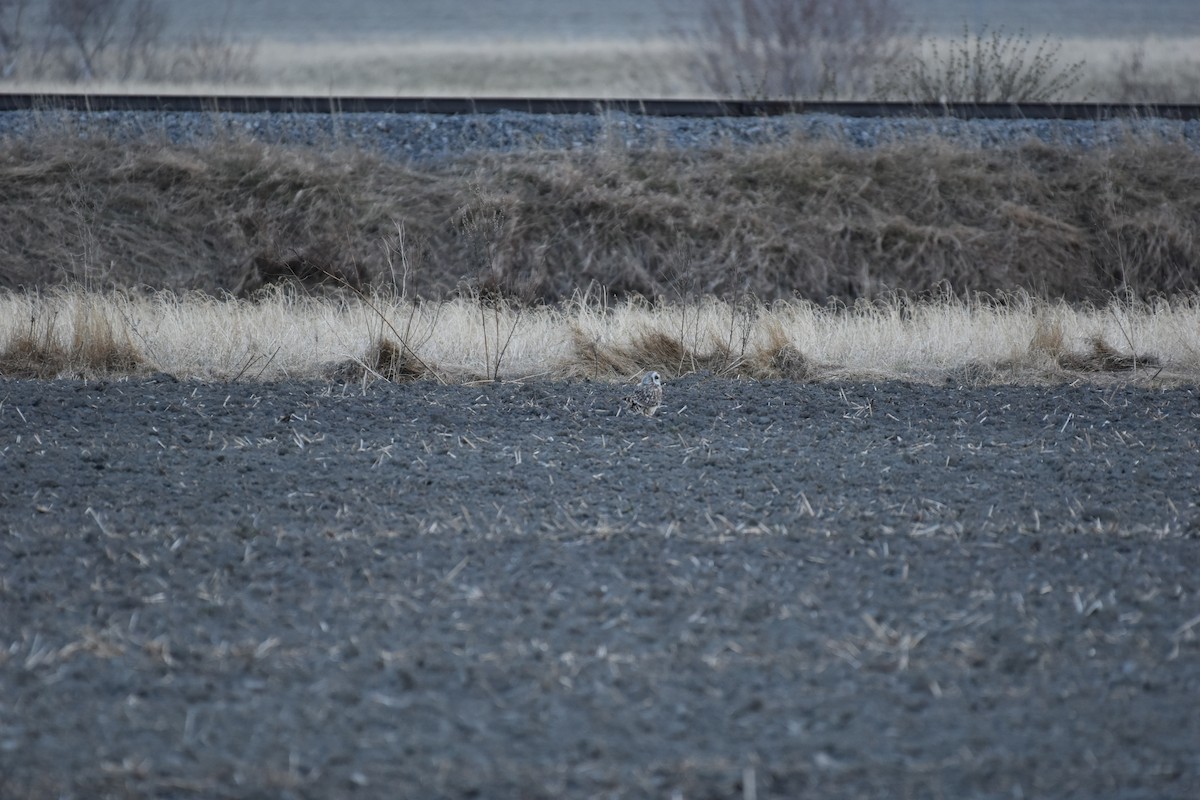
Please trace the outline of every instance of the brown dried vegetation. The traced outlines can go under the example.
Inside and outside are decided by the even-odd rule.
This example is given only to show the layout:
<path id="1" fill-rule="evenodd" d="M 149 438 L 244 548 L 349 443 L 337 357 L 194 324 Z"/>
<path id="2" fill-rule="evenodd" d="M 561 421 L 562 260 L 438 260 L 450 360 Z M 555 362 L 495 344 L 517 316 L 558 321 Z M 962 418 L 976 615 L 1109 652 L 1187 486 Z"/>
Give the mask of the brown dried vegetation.
<path id="1" fill-rule="evenodd" d="M 1026 290 L 1043 298 L 1101 302 L 1116 293 L 1140 296 L 1192 292 L 1200 288 L 1200 157 L 1185 144 L 1135 139 L 1095 152 L 1039 143 L 989 150 L 957 147 L 935 139 L 869 150 L 839 144 L 798 140 L 740 150 L 569 153 L 551 152 L 478 156 L 420 168 L 337 148 L 274 147 L 237 141 L 194 148 L 80 137 L 51 130 L 36 140 L 0 142 L 0 287 L 32 289 L 65 282 L 98 289 L 140 287 L 249 294 L 281 280 L 320 283 L 428 297 L 452 296 L 463 288 L 530 301 L 560 302 L 586 286 L 605 286 L 613 296 L 682 299 L 705 296 L 809 299 L 850 303 L 899 290 L 919 295 L 936 290 L 960 296 Z M 387 243 L 400 227 L 419 267 L 399 278 L 390 266 Z"/>
<path id="2" fill-rule="evenodd" d="M 0 377 L 53 379 L 59 377 L 85 377 L 114 374 L 126 375 L 146 370 L 146 362 L 129 337 L 128 330 L 124 325 L 114 325 L 103 312 L 101 303 L 84 302 L 77 306 L 72 324 L 72 335 L 64 342 L 54 335 L 52 322 L 45 320 L 32 319 L 27 330 L 11 338 L 0 352 Z"/>
<path id="3" fill-rule="evenodd" d="M 1066 339 L 1062 326 L 1056 323 L 1039 320 L 1029 346 L 1030 356 L 1050 358 L 1058 367 L 1069 371 L 1090 373 L 1117 372 L 1160 367 L 1162 362 L 1155 354 L 1121 353 L 1097 333 L 1088 338 L 1086 350 L 1071 350 L 1065 343 Z"/>
<path id="4" fill-rule="evenodd" d="M 368 349 L 362 359 L 351 359 L 330 366 L 325 372 L 325 377 L 331 380 L 348 384 L 369 381 L 376 378 L 396 383 L 406 382 L 418 379 L 427 374 L 423 365 L 408 355 L 406 349 L 392 340 L 381 336 Z"/>
<path id="5" fill-rule="evenodd" d="M 712 335 L 707 341 L 690 346 L 678 336 L 658 329 L 643 329 L 622 342 L 606 344 L 589 337 L 577 324 L 572 324 L 571 331 L 574 355 L 566 372 L 572 376 L 606 380 L 619 379 L 651 370 L 659 371 L 666 378 L 701 372 L 727 377 L 803 380 L 814 375 L 809 360 L 790 340 L 778 324 L 768 325 L 766 346 L 750 348 L 743 343 L 739 348 L 730 336 L 727 340 Z"/>

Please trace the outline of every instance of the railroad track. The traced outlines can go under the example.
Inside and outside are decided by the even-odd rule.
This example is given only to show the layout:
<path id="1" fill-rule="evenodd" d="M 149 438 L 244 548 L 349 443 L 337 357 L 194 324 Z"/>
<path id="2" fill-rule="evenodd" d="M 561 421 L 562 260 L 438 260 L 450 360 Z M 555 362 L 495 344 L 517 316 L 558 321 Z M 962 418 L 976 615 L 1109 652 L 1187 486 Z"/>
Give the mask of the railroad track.
<path id="1" fill-rule="evenodd" d="M 647 116 L 696 118 L 777 116 L 796 113 L 821 113 L 849 117 L 949 117 L 961 119 L 1034 120 L 1090 120 L 1152 118 L 1176 120 L 1200 120 L 1200 104 L 1032 103 L 981 103 L 805 102 L 754 100 L 729 101 L 664 99 L 508 98 L 442 98 L 237 95 L 62 94 L 0 93 L 0 111 L 35 110 L 255 113 L 322 113 L 333 114 L 384 113 L 448 115 L 497 113 L 506 111 L 548 115 L 565 114 L 600 114 L 617 110 Z"/>

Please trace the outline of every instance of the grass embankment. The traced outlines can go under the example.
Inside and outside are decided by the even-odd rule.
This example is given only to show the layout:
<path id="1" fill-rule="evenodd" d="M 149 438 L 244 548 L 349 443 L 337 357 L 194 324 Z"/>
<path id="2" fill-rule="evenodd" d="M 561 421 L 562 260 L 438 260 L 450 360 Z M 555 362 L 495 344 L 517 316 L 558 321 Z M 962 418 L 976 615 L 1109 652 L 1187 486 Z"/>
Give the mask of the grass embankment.
<path id="1" fill-rule="evenodd" d="M 918 294 L 944 288 L 956 295 L 1026 291 L 1056 300 L 1103 302 L 1113 294 L 1172 295 L 1200 290 L 1200 156 L 1185 144 L 1131 138 L 1120 146 L 1089 153 L 1041 143 L 987 151 L 931 140 L 870 150 L 829 142 L 788 141 L 743 150 L 629 152 L 618 146 L 592 153 L 537 152 L 473 157 L 419 169 L 341 147 L 274 147 L 234 141 L 198 147 L 172 147 L 143 141 L 127 143 L 50 132 L 33 141 L 0 144 L 0 288 L 38 288 L 68 279 L 93 289 L 139 287 L 248 294 L 266 283 L 296 274 L 314 280 L 329 272 L 352 284 L 432 297 L 452 295 L 463 285 L 528 301 L 560 302 L 593 285 L 614 294 L 674 300 L 707 296 L 852 302 L 896 291 Z"/>
<path id="2" fill-rule="evenodd" d="M 1200 158 L 1184 144 L 1131 138 L 1120 147 L 1088 153 L 1038 143 L 987 152 L 933 140 L 866 151 L 830 142 L 789 141 L 745 150 L 560 153 L 491 154 L 419 169 L 344 148 L 273 147 L 237 141 L 188 148 L 46 134 L 34 141 L 0 143 L 0 288 L 0 370 L 7 375 L 57 376 L 162 371 L 201 378 L 428 377 L 445 380 L 577 376 L 616 380 L 650 368 L 671 376 L 705 368 L 717 374 L 810 379 L 868 377 L 974 382 L 1058 380 L 1115 372 L 1160 381 L 1199 380 L 1200 274 Z M 265 286 L 298 281 L 302 289 L 262 294 Z M 901 297 L 1002 299 L 887 300 L 894 289 Z M 1113 298 L 1180 297 L 1147 304 Z"/>

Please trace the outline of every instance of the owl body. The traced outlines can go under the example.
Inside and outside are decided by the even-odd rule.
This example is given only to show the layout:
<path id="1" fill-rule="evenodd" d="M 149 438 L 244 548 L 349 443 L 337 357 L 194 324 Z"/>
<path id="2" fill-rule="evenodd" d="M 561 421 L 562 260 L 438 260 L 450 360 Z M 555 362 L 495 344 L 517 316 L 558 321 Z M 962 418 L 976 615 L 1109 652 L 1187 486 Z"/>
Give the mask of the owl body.
<path id="1" fill-rule="evenodd" d="M 660 374 L 653 371 L 644 376 L 640 384 L 632 394 L 623 399 L 630 410 L 636 410 L 647 416 L 653 416 L 661 404 L 663 392 Z"/>

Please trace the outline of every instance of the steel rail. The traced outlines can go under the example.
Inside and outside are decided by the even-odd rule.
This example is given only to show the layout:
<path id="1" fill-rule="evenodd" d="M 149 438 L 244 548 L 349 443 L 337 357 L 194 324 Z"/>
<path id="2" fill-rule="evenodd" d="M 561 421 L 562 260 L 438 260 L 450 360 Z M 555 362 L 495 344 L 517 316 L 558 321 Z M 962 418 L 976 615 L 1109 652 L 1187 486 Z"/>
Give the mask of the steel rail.
<path id="1" fill-rule="evenodd" d="M 86 112 L 134 111 L 153 112 L 275 113 L 280 114 L 307 113 L 332 114 L 380 113 L 449 115 L 518 112 L 537 114 L 601 114 L 618 110 L 636 115 L 695 118 L 776 116 L 799 113 L 819 113 L 850 117 L 907 117 L 1015 120 L 1093 120 L 1147 118 L 1200 121 L 1200 104 L 1036 103 L 978 103 L 816 102 L 753 100 L 617 99 L 492 97 L 478 98 L 450 97 L 410 97 L 144 94 L 94 94 L 0 93 L 0 111 L 55 110 Z"/>

